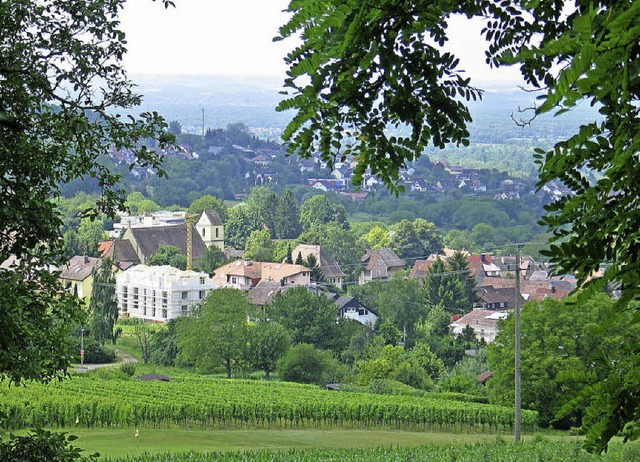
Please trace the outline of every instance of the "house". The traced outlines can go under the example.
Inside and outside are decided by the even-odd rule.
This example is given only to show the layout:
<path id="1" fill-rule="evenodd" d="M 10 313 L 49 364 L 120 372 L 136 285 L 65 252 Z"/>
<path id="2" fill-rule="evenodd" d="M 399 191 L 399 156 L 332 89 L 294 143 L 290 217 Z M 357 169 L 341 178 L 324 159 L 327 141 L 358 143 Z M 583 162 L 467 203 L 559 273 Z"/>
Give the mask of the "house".
<path id="1" fill-rule="evenodd" d="M 359 301 L 357 298 L 348 296 L 336 296 L 335 303 L 338 309 L 338 317 L 341 318 L 351 319 L 356 321 L 373 329 L 379 317 L 377 313 Z"/>
<path id="2" fill-rule="evenodd" d="M 282 263 L 260 262 L 256 262 L 249 260 L 237 260 L 220 267 L 215 270 L 213 280 L 216 288 L 225 287 L 229 287 L 247 291 L 255 287 L 262 281 L 269 281 L 276 282 L 281 286 L 310 285 L 310 276 L 311 270 L 301 265 Z"/>
<path id="3" fill-rule="evenodd" d="M 215 210 L 205 210 L 200 217 L 196 224 L 196 228 L 207 248 L 213 245 L 217 246 L 222 251 L 224 251 L 224 229 L 223 224 L 219 215 Z"/>
<path id="4" fill-rule="evenodd" d="M 110 258 L 113 264 L 118 271 L 123 271 L 131 267 L 141 263 L 139 258 L 129 240 L 119 239 L 113 239 L 115 240 L 106 241 L 99 243 L 98 248 L 101 258 Z"/>
<path id="5" fill-rule="evenodd" d="M 92 295 L 93 273 L 94 269 L 100 265 L 101 259 L 87 256 L 73 256 L 67 263 L 62 266 L 59 278 L 66 291 L 75 295 L 80 299 L 89 299 Z"/>
<path id="6" fill-rule="evenodd" d="M 471 276 L 475 278 L 478 286 L 483 285 L 484 278 L 489 277 L 500 277 L 500 267 L 494 264 L 490 255 L 483 253 L 479 255 L 469 255 L 469 262 L 468 266 L 470 271 Z"/>
<path id="7" fill-rule="evenodd" d="M 498 324 L 499 320 L 504 319 L 508 316 L 508 313 L 503 311 L 502 312 L 483 309 L 475 309 L 450 324 L 453 335 L 459 335 L 468 325 L 474 329 L 477 341 L 483 341 L 486 343 L 492 343 L 496 338 L 498 331 Z"/>
<path id="8" fill-rule="evenodd" d="M 310 269 L 302 265 L 282 263 L 269 263 L 263 262 L 262 264 L 261 279 L 263 280 L 280 282 L 281 286 L 306 285 L 310 285 L 311 283 L 310 277 L 311 273 Z"/>
<path id="9" fill-rule="evenodd" d="M 527 300 L 536 301 L 541 301 L 547 298 L 551 298 L 557 300 L 561 299 L 569 295 L 576 288 L 576 283 L 570 280 L 568 281 L 557 280 L 553 278 L 549 278 L 545 280 L 526 280 L 521 283 L 521 291 L 523 295 Z"/>
<path id="10" fill-rule="evenodd" d="M 335 260 L 324 250 L 318 245 L 300 244 L 294 248 L 291 254 L 294 260 L 297 260 L 299 255 L 305 262 L 310 254 L 314 256 L 318 266 L 322 272 L 327 283 L 334 285 L 340 288 L 343 286 L 345 275 Z"/>
<path id="11" fill-rule="evenodd" d="M 184 271 L 168 266 L 156 266 L 136 265 L 117 275 L 116 280 L 116 294 L 119 312 L 122 316 L 136 318 L 151 322 L 164 322 L 192 312 L 195 307 L 203 303 L 210 291 L 214 289 L 214 283 L 205 272 Z"/>
<path id="12" fill-rule="evenodd" d="M 160 226 L 144 227 L 129 227 L 122 238 L 130 241 L 141 263 L 145 264 L 148 258 L 157 253 L 160 246 L 174 246 L 178 248 L 183 255 L 187 255 L 187 224 L 181 225 Z M 192 251 L 193 261 L 197 262 L 206 251 L 207 248 L 200 234 L 197 230 L 195 225 L 190 224 L 191 228 L 192 242 Z"/>
<path id="13" fill-rule="evenodd" d="M 235 261 L 222 266 L 214 270 L 213 282 L 216 288 L 225 287 L 229 287 L 247 291 L 251 288 L 256 286 L 260 281 L 262 277 L 261 268 L 262 262 L 254 262 L 247 259 L 243 260 L 239 259 Z"/>
<path id="14" fill-rule="evenodd" d="M 426 183 L 423 179 L 416 179 L 411 181 L 410 186 L 410 190 L 413 191 L 426 192 L 428 191 L 428 187 Z"/>
<path id="15" fill-rule="evenodd" d="M 394 252 L 387 248 L 370 249 L 361 259 L 363 266 L 363 271 L 360 275 L 359 280 L 360 285 L 376 280 L 381 281 L 386 281 L 396 272 L 404 269 L 405 262 L 397 256 Z"/>
<path id="16" fill-rule="evenodd" d="M 425 260 L 415 260 L 410 276 L 412 278 L 421 281 L 425 281 L 426 277 L 428 271 L 438 258 L 431 258 L 435 256 L 431 255 Z"/>
<path id="17" fill-rule="evenodd" d="M 481 307 L 487 310 L 503 311 L 515 308 L 516 295 L 514 283 L 514 288 L 494 288 L 493 286 L 483 287 L 479 288 L 476 293 L 481 301 Z M 519 307 L 526 301 L 525 300 L 520 292 L 517 296 L 519 301 Z"/>
<path id="18" fill-rule="evenodd" d="M 248 290 L 247 294 L 249 297 L 251 304 L 262 307 L 271 304 L 276 294 L 287 290 L 290 286 L 283 286 L 279 283 L 281 282 L 261 280 L 258 284 Z"/>

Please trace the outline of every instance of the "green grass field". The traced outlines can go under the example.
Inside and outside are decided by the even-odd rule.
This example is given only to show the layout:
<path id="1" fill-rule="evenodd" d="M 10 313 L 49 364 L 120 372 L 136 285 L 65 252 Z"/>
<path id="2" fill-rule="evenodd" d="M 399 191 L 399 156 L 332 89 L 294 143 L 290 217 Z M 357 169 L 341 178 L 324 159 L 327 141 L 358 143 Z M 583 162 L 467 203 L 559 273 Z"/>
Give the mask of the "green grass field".
<path id="1" fill-rule="evenodd" d="M 480 442 L 496 442 L 497 434 L 466 433 L 460 434 L 429 432 L 338 430 L 202 430 L 162 429 L 139 429 L 139 436 L 136 440 L 134 429 L 120 430 L 101 429 L 93 430 L 73 428 L 59 430 L 79 436 L 74 445 L 85 449 L 87 454 L 98 452 L 103 456 L 114 457 L 131 456 L 144 453 L 232 451 L 247 450 L 326 449 L 391 447 L 401 446 L 410 447 L 431 444 L 443 445 L 448 444 L 470 444 Z M 545 436 L 549 439 L 576 440 L 571 437 Z M 510 442 L 514 437 L 504 434 L 499 437 Z M 524 440 L 532 440 L 534 435 L 524 435 Z"/>

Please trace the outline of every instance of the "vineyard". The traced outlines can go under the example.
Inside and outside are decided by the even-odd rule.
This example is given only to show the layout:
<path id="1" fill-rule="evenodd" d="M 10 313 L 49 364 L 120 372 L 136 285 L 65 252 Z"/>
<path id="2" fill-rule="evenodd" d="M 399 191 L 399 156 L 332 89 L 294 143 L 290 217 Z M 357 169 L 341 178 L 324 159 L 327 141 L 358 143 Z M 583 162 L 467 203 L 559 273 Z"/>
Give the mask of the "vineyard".
<path id="1" fill-rule="evenodd" d="M 598 456 L 586 453 L 577 442 L 542 442 L 518 444 L 485 443 L 470 445 L 451 445 L 443 446 L 433 445 L 410 448 L 405 447 L 361 449 L 327 450 L 248 451 L 233 452 L 166 454 L 148 454 L 116 459 L 106 458 L 106 462 L 247 462 L 257 461 L 304 462 L 353 462 L 357 461 L 376 462 L 399 461 L 450 461 L 465 462 L 490 461 L 494 462 L 533 461 L 558 462 L 563 461 L 579 462 L 602 461 L 617 461 L 638 460 L 640 450 L 637 445 L 615 446 L 605 456 Z"/>
<path id="2" fill-rule="evenodd" d="M 65 381 L 46 385 L 30 384 L 25 387 L 10 387 L 5 383 L 0 384 L 0 428 L 13 429 L 43 426 L 50 427 L 102 427 L 119 428 L 136 427 L 159 428 L 176 425 L 182 428 L 360 428 L 386 428 L 403 430 L 470 431 L 484 431 L 505 430 L 511 428 L 514 418 L 512 409 L 484 404 L 408 396 L 396 396 L 328 391 L 312 386 L 288 383 L 214 379 L 188 374 L 177 375 L 171 382 L 145 382 L 132 379 L 105 379 L 93 374 L 75 376 Z M 535 412 L 523 411 L 523 428 L 534 428 L 537 416 Z"/>

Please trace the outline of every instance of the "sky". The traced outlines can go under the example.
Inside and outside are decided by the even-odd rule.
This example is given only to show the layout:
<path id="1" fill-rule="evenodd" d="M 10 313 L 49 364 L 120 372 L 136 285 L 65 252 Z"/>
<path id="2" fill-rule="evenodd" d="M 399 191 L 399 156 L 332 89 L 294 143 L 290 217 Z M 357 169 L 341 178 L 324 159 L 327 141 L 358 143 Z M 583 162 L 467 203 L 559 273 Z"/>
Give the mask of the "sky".
<path id="1" fill-rule="evenodd" d="M 126 33 L 129 50 L 124 62 L 129 74 L 163 74 L 284 77 L 286 69 L 283 58 L 298 42 L 292 39 L 275 43 L 271 40 L 277 33 L 278 27 L 287 20 L 288 14 L 284 12 L 290 0 L 175 0 L 176 8 L 165 9 L 160 1 L 142 0 L 128 0 L 121 17 L 123 29 Z M 517 69 L 491 70 L 484 62 L 484 44 L 480 36 L 482 25 L 479 21 L 472 23 L 463 18 L 454 18 L 449 22 L 453 37 L 451 48 L 461 59 L 462 67 L 477 82 L 519 82 Z"/>

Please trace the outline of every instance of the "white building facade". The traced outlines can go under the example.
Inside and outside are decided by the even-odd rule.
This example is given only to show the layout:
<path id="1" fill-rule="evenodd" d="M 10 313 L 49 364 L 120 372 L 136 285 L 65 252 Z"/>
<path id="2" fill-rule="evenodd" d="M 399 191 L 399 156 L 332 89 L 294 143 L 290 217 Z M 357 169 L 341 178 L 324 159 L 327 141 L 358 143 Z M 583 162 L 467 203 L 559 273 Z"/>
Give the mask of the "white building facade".
<path id="1" fill-rule="evenodd" d="M 184 271 L 168 266 L 155 266 L 137 265 L 119 274 L 116 279 L 116 291 L 118 307 L 121 316 L 136 318 L 152 322 L 164 322 L 190 313 L 197 306 L 203 303 L 210 291 L 214 289 L 214 284 L 206 272 Z"/>

